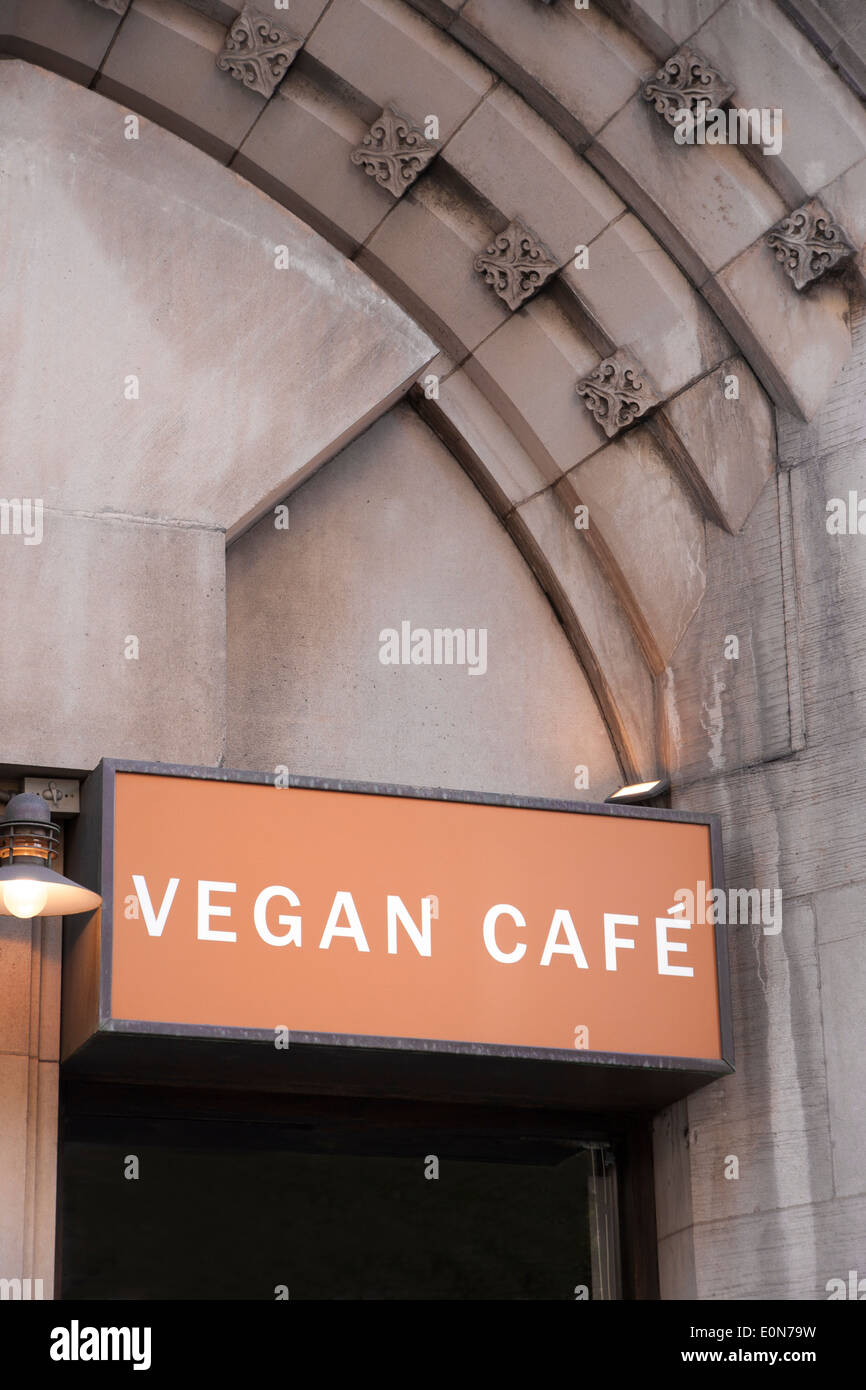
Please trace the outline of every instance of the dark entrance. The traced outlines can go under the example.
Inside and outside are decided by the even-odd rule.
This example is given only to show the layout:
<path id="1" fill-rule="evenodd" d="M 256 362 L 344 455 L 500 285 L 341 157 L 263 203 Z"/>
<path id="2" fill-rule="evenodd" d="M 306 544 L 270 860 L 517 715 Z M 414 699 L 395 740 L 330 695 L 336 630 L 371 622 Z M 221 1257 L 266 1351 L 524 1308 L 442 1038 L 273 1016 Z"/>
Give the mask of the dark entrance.
<path id="1" fill-rule="evenodd" d="M 621 1297 L 616 1147 L 581 1133 L 577 1117 L 463 1106 L 435 1106 L 328 1098 L 244 1096 L 66 1082 L 63 1089 L 59 1241 L 60 1297 L 68 1299 L 422 1299 L 477 1300 L 609 1298 Z"/>

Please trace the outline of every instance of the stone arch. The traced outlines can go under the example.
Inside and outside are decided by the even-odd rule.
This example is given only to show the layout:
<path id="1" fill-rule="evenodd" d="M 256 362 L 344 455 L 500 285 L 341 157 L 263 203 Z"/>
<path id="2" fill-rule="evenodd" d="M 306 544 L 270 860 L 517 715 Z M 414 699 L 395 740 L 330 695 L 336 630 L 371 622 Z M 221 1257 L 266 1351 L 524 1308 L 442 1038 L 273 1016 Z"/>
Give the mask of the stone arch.
<path id="1" fill-rule="evenodd" d="M 621 785 L 622 770 L 608 724 L 602 718 L 591 682 L 512 538 L 446 447 L 408 402 L 399 403 L 289 498 L 282 528 L 267 515 L 226 550 L 226 760 L 229 767 L 263 769 L 289 766 L 294 774 L 415 786 L 430 783 L 451 788 L 600 800 Z"/>
<path id="2" fill-rule="evenodd" d="M 586 11 L 525 1 L 341 0 L 326 8 L 316 0 L 297 7 L 291 19 L 302 45 L 285 79 L 271 93 L 251 91 L 216 67 L 236 5 L 66 0 L 58 18 L 15 11 L 3 41 L 7 51 L 39 60 L 160 123 L 229 165 L 324 235 L 410 313 L 440 347 L 438 399 L 414 389 L 418 404 L 495 506 L 556 606 L 588 673 L 628 775 L 648 774 L 665 756 L 664 672 L 701 603 L 707 579 L 702 528 L 741 529 L 774 469 L 773 420 L 764 391 L 783 407 L 809 416 L 825 397 L 849 352 L 844 286 L 832 278 L 797 296 L 763 240 L 768 229 L 802 196 L 818 196 L 861 243 L 864 114 L 798 31 L 783 21 L 767 25 L 759 0 L 702 5 L 699 26 L 658 20 L 655 5 L 612 0 Z M 737 148 L 677 149 L 669 128 L 641 97 L 641 87 L 678 44 L 689 42 L 729 73 L 738 99 L 761 105 L 783 100 L 795 114 L 780 162 Z M 348 158 L 380 108 L 395 100 L 418 122 L 436 107 L 441 149 L 407 194 L 396 200 Z M 647 422 L 609 442 L 574 393 L 574 382 L 615 349 L 625 350 L 650 373 L 660 404 Z M 516 216 L 527 218 L 557 269 L 540 294 L 514 310 L 473 271 L 474 257 Z M 836 121 L 838 139 L 807 132 L 796 108 L 797 88 L 807 79 Z M 755 53 L 734 54 L 729 37 L 734 20 L 752 26 Z M 568 529 L 569 512 L 586 501 L 596 522 L 584 537 Z M 571 266 L 577 227 L 590 251 L 590 274 Z M 740 391 L 735 426 L 726 407 L 725 383 L 735 376 Z M 256 518 L 255 506 L 228 524 L 232 535 Z"/>

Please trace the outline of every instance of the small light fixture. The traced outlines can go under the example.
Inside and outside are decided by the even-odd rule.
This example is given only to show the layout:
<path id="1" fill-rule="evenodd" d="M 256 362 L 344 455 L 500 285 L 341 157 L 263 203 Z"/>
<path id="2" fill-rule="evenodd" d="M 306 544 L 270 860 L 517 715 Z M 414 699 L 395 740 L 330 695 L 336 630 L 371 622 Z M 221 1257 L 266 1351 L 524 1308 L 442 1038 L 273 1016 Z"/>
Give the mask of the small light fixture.
<path id="1" fill-rule="evenodd" d="M 626 785 L 605 799 L 606 803 L 640 804 L 653 801 L 669 790 L 671 784 L 668 776 L 648 781 Z"/>
<path id="2" fill-rule="evenodd" d="M 11 798 L 0 821 L 0 915 L 25 919 L 37 916 L 62 916 L 94 909 L 102 903 L 102 897 L 52 870 L 49 864 L 58 856 L 59 828 L 51 822 L 49 809 L 42 797 L 34 794 L 20 794 Z"/>

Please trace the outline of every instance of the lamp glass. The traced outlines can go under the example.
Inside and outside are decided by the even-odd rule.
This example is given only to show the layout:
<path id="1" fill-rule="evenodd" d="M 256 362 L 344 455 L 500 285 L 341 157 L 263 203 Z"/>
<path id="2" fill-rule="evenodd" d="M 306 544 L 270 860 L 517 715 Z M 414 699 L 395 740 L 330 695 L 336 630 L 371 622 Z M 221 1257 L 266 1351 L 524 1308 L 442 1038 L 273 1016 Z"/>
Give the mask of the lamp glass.
<path id="1" fill-rule="evenodd" d="M 43 911 L 48 899 L 48 885 L 32 879 L 18 878 L 3 883 L 1 890 L 5 907 L 10 914 L 23 919 L 36 917 Z"/>
<path id="2" fill-rule="evenodd" d="M 640 795 L 648 793 L 660 785 L 659 779 L 647 782 L 631 784 L 619 789 L 613 796 L 618 797 L 628 795 Z"/>
<path id="3" fill-rule="evenodd" d="M 37 864 L 13 865 L 0 868 L 0 916 L 11 915 L 26 917 L 37 915 L 52 917 L 74 915 L 96 909 L 103 900 L 100 895 L 66 878 L 52 870 Z M 34 889 L 39 891 L 38 907 Z"/>

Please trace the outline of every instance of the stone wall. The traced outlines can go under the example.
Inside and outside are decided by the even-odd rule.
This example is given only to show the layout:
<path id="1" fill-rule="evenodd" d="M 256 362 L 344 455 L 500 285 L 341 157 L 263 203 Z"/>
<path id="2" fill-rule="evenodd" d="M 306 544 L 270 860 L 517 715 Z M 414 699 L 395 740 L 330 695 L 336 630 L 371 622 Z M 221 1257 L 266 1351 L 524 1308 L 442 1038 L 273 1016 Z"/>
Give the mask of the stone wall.
<path id="1" fill-rule="evenodd" d="M 281 764 L 302 775 L 600 801 L 621 783 L 616 755 L 591 691 L 552 609 L 506 531 L 446 449 L 408 405 L 400 405 L 288 499 L 288 529 L 277 529 L 275 516 L 266 517 L 229 549 L 227 571 L 228 685 L 227 765 L 269 770 Z M 404 620 L 416 629 L 484 630 L 484 663 L 412 665 L 381 664 L 383 630 L 400 630 Z M 575 792 L 576 768 L 586 768 L 586 787 Z"/>
<path id="2" fill-rule="evenodd" d="M 781 931 L 746 924 L 730 927 L 737 1071 L 660 1117 L 656 1125 L 662 1294 L 678 1297 L 691 1287 L 700 1298 L 827 1298 L 827 1281 L 863 1269 L 866 1220 L 866 1084 L 863 999 L 866 994 L 866 862 L 862 810 L 866 796 L 866 729 L 863 717 L 866 676 L 866 533 L 828 534 L 830 499 L 866 498 L 866 315 L 859 304 L 853 316 L 855 352 L 826 405 L 809 426 L 780 414 L 778 496 L 790 496 L 791 534 L 782 583 L 762 585 L 760 612 L 750 602 L 719 610 L 714 643 L 703 630 L 705 689 L 693 714 L 714 734 L 715 766 L 673 798 L 677 806 L 715 810 L 722 815 L 729 886 L 782 888 Z M 744 693 L 739 665 L 771 636 L 777 657 L 788 651 L 787 676 L 780 660 L 770 685 Z M 738 540 L 740 567 L 763 566 L 767 541 L 759 510 Z M 740 663 L 723 659 L 723 635 L 740 633 Z M 746 734 L 748 726 L 763 728 L 771 744 L 759 755 Z M 725 1179 L 726 1156 L 739 1157 L 739 1179 Z M 784 723 L 803 731 L 785 746 Z"/>

